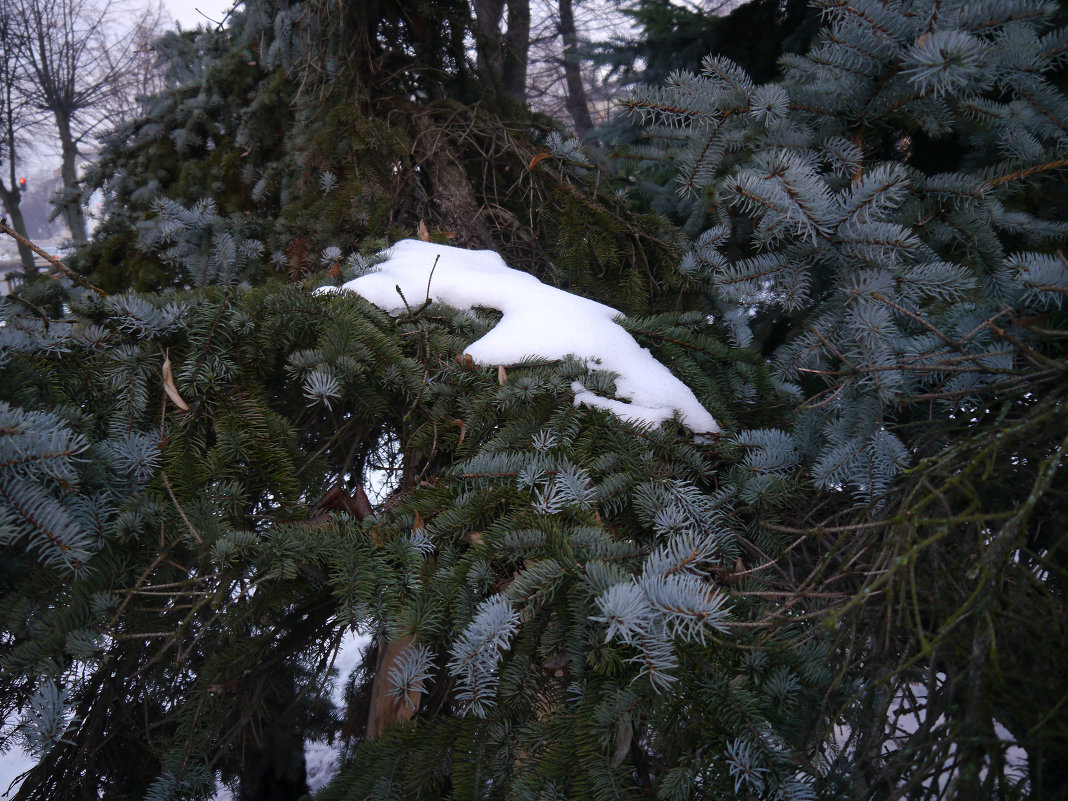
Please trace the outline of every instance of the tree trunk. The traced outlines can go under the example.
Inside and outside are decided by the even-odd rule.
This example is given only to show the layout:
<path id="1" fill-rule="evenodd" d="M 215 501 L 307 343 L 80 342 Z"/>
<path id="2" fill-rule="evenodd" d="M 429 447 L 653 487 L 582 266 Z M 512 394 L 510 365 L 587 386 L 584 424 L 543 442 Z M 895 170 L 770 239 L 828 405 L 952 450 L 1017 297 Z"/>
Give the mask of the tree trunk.
<path id="1" fill-rule="evenodd" d="M 81 194 L 77 187 L 77 164 L 78 148 L 71 133 L 70 122 L 68 116 L 56 113 L 56 121 L 61 145 L 62 155 L 61 173 L 63 181 L 64 195 L 71 195 L 62 201 L 62 212 L 70 230 L 71 238 L 75 244 L 84 244 L 87 240 L 87 233 L 84 215 L 79 197 L 73 198 L 74 193 Z"/>
<path id="2" fill-rule="evenodd" d="M 426 113 L 417 113 L 412 116 L 412 130 L 418 146 L 415 151 L 416 162 L 428 179 L 428 198 L 431 213 L 426 222 L 456 233 L 456 245 L 496 250 L 498 246 L 483 217 L 483 210 L 473 190 L 470 179 L 448 135 L 443 136 L 438 122 Z"/>
<path id="3" fill-rule="evenodd" d="M 504 45 L 502 57 L 502 80 L 504 92 L 521 104 L 526 103 L 527 78 L 530 38 L 530 7 L 529 0 L 508 0 L 508 28 L 504 38 Z"/>
<path id="4" fill-rule="evenodd" d="M 589 112 L 587 99 L 580 68 L 580 59 L 578 51 L 578 40 L 575 26 L 572 0 L 559 0 L 560 24 L 559 28 L 563 46 L 564 67 L 567 92 L 566 107 L 574 122 L 576 134 L 582 139 L 593 127 L 593 123 Z"/>
<path id="5" fill-rule="evenodd" d="M 476 65 L 480 76 L 489 80 L 496 88 L 500 88 L 502 69 L 502 59 L 500 29 L 505 0 L 474 0 L 475 26 Z"/>
<path id="6" fill-rule="evenodd" d="M 12 19 L 4 19 L 0 25 L 0 40 L 5 50 L 0 63 L 0 76 L 3 80 L 4 142 L 4 157 L 9 171 L 10 191 L 0 179 L 0 199 L 15 231 L 24 237 L 29 238 L 20 206 L 21 192 L 16 173 L 16 141 L 14 98 L 14 76 L 13 63 L 9 59 L 18 58 L 18 54 L 15 50 L 16 44 L 10 30 Z M 18 246 L 20 260 L 24 271 L 28 276 L 36 271 L 33 253 L 29 248 L 19 241 Z"/>
<path id="7" fill-rule="evenodd" d="M 21 194 L 16 184 L 10 191 L 0 183 L 0 194 L 6 214 L 10 219 L 10 225 L 18 233 L 24 237 L 29 238 L 20 206 L 20 198 Z M 23 270 L 26 275 L 36 274 L 36 267 L 31 249 L 19 242 L 18 249 Z"/>
<path id="8" fill-rule="evenodd" d="M 492 83 L 495 89 L 511 97 L 521 104 L 526 102 L 526 86 L 530 36 L 530 0 L 507 0 L 507 32 L 502 34 L 500 29 L 504 14 L 505 0 L 474 0 L 477 64 L 480 74 Z"/>
<path id="9" fill-rule="evenodd" d="M 389 675 L 392 668 L 398 664 L 401 655 L 414 640 L 408 635 L 397 640 L 387 640 L 383 634 L 380 640 L 366 730 L 366 739 L 376 739 L 383 734 L 387 726 L 394 722 L 409 720 L 414 716 L 421 694 L 414 690 L 409 692 L 405 698 L 399 697 L 391 694 L 392 685 Z"/>

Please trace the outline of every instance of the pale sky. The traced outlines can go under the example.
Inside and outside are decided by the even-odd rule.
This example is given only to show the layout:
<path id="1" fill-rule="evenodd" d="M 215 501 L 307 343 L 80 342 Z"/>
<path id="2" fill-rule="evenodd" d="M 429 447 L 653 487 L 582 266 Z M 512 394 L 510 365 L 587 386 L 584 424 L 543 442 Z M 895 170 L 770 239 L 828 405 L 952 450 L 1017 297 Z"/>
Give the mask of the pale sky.
<path id="1" fill-rule="evenodd" d="M 205 16 L 216 23 L 221 21 L 233 4 L 233 0 L 164 0 L 164 4 L 168 12 L 168 17 L 180 23 L 183 29 L 191 29 L 200 24 L 209 24 L 209 20 Z"/>

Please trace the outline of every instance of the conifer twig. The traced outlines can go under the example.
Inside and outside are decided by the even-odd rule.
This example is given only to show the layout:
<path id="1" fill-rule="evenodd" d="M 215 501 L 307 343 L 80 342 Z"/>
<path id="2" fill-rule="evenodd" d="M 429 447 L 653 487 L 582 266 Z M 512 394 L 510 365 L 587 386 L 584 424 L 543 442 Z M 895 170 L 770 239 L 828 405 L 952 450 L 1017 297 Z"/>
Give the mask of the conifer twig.
<path id="1" fill-rule="evenodd" d="M 49 331 L 50 322 L 45 311 L 35 304 L 17 294 L 13 294 L 8 297 L 25 306 L 37 314 L 41 320 L 45 331 Z"/>
<path id="2" fill-rule="evenodd" d="M 103 297 L 109 297 L 108 293 L 97 287 L 73 270 L 54 257 L 49 254 L 37 245 L 17 232 L 7 224 L 6 219 L 0 219 L 0 231 L 7 234 L 24 246 L 28 247 L 52 265 L 75 284 L 92 291 Z"/>
<path id="3" fill-rule="evenodd" d="M 1002 184 L 1024 179 L 1034 174 L 1063 167 L 1068 167 L 1068 159 L 1058 159 L 1048 162 L 1016 170 L 988 180 L 985 185 L 990 188 L 998 186 Z"/>
<path id="4" fill-rule="evenodd" d="M 1015 346 L 1031 359 L 1036 364 L 1058 371 L 1063 371 L 1068 365 L 1050 358 L 1036 351 L 1013 334 L 991 322 L 989 326 L 996 334 L 1007 340 Z"/>
<path id="5" fill-rule="evenodd" d="M 203 546 L 204 542 L 194 527 L 185 513 L 179 502 L 167 477 L 165 472 L 161 472 L 161 477 L 164 485 L 170 497 L 174 503 L 182 519 L 185 523 L 189 531 L 199 545 Z"/>

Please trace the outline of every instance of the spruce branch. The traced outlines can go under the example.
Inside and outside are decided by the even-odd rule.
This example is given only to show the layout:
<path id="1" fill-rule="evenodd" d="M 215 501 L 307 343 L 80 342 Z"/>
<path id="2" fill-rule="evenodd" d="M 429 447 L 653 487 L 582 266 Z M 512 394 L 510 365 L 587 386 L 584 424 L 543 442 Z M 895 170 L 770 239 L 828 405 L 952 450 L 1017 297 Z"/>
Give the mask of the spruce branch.
<path id="1" fill-rule="evenodd" d="M 1044 163 L 1017 169 L 1007 173 L 993 177 L 984 182 L 986 187 L 993 188 L 1008 183 L 1021 181 L 1033 175 L 1068 167 L 1068 158 L 1052 160 Z"/>
<path id="2" fill-rule="evenodd" d="M 178 500 L 167 476 L 166 472 L 161 472 L 161 479 L 165 487 L 181 518 L 185 524 L 190 534 L 199 545 L 203 546 L 205 543 L 192 524 Z"/>

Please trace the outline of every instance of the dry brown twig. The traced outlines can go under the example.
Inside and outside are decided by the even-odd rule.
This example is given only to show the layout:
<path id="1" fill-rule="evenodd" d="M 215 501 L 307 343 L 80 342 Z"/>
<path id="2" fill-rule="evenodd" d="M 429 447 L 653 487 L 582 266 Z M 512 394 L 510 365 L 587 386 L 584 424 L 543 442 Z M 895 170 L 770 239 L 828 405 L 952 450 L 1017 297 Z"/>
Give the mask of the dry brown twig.
<path id="1" fill-rule="evenodd" d="M 108 293 L 94 285 L 76 272 L 48 253 L 30 240 L 21 235 L 8 225 L 6 219 L 0 219 L 0 231 L 7 234 L 26 247 L 28 247 L 53 266 L 64 276 L 80 287 L 94 292 L 105 298 L 109 297 Z"/>

